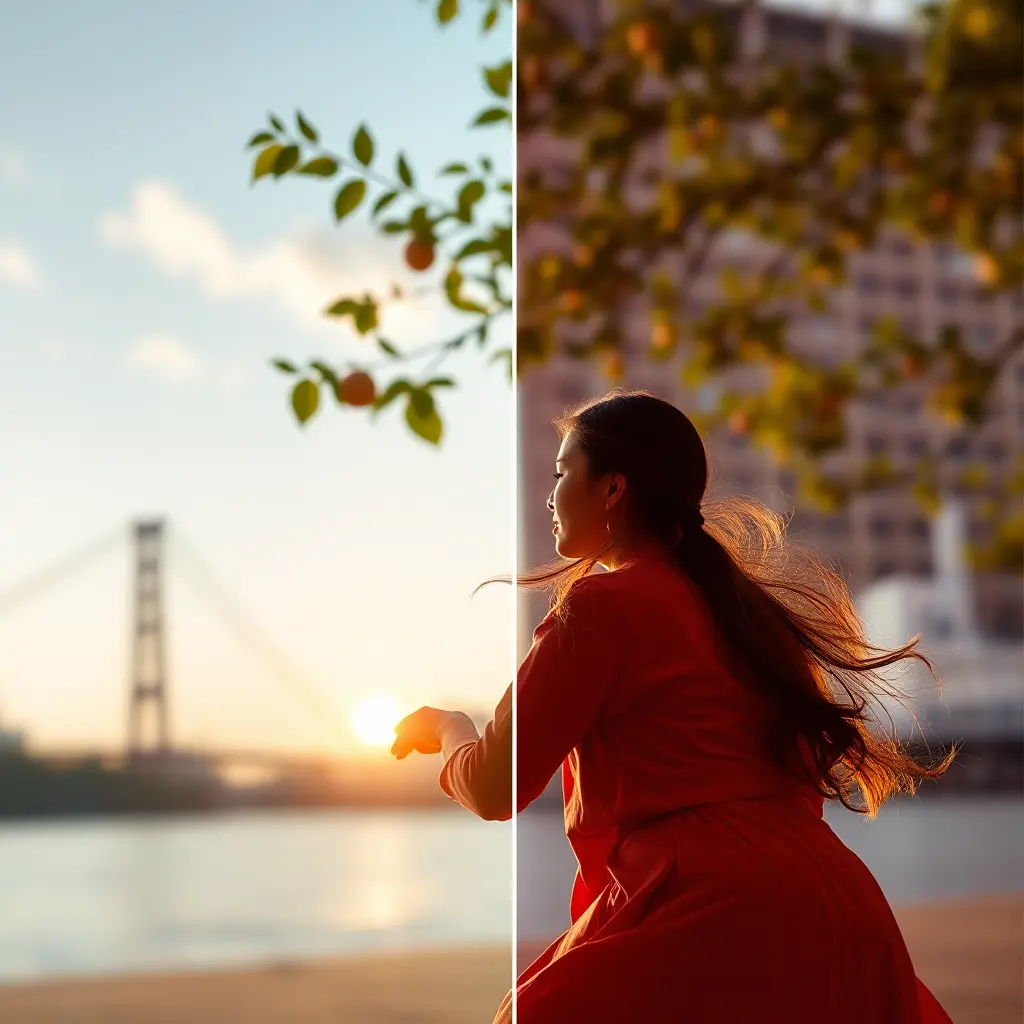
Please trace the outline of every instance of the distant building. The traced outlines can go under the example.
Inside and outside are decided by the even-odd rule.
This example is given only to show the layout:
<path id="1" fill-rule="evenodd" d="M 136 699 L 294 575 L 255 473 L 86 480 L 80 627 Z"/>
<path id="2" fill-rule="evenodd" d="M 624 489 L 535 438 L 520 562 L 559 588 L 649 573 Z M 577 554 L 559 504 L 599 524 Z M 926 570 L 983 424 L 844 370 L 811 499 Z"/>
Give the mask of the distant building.
<path id="1" fill-rule="evenodd" d="M 961 554 L 966 542 L 966 516 L 962 506 L 951 502 L 943 510 L 933 526 L 933 559 L 937 572 L 928 580 L 897 574 L 868 585 L 859 596 L 858 608 L 870 639 L 883 646 L 898 646 L 917 634 L 921 636 L 920 650 L 933 662 L 942 685 L 941 696 L 923 666 L 915 665 L 893 676 L 893 681 L 913 699 L 912 710 L 927 727 L 926 734 L 946 739 L 968 736 L 990 739 L 1019 739 L 1024 737 L 1024 648 L 1020 643 L 988 638 L 979 633 L 971 592 L 972 580 Z M 911 733 L 916 729 L 910 714 L 893 703 L 887 706 L 901 732 Z"/>
<path id="2" fill-rule="evenodd" d="M 943 322 L 960 322 L 974 351 L 988 354 L 1024 320 L 1021 296 L 984 301 L 963 255 L 949 248 L 914 244 L 899 235 L 883 235 L 874 250 L 854 255 L 846 283 L 825 313 L 793 317 L 790 334 L 810 359 L 826 363 L 855 356 L 877 317 L 894 314 L 908 330 L 931 338 Z M 910 575 L 924 582 L 933 571 L 930 523 L 909 494 L 891 491 L 861 496 L 839 515 L 825 515 L 800 506 L 791 525 L 792 536 L 818 549 L 840 568 L 855 594 L 877 580 Z M 521 568 L 531 567 L 554 557 L 550 514 L 545 507 L 557 443 L 550 421 L 566 407 L 610 389 L 595 365 L 560 358 L 524 375 L 518 390 Z M 840 55 L 851 42 L 889 52 L 910 53 L 910 37 L 900 32 L 823 13 L 702 1 L 702 7 L 717 6 L 734 25 L 746 57 L 815 61 Z M 1024 359 L 1019 352 L 1002 371 L 984 427 L 973 437 L 947 453 L 941 468 L 943 493 L 965 499 L 966 533 L 978 541 L 989 528 L 979 506 L 993 495 L 968 496 L 957 481 L 966 460 L 986 465 L 996 480 L 1005 476 L 1024 441 Z M 947 428 L 924 412 L 922 388 L 911 383 L 849 410 L 847 452 L 854 457 L 889 456 L 898 468 L 922 454 L 944 450 Z M 745 438 L 722 431 L 708 438 L 719 494 L 748 493 L 781 511 L 791 508 L 795 479 Z M 648 347 L 650 326 L 642 310 L 625 324 L 627 351 L 625 386 L 645 388 L 687 410 L 718 404 L 714 385 L 693 391 L 680 384 L 678 363 L 652 363 L 641 354 Z M 1024 632 L 1024 595 L 1019 577 L 990 573 L 975 577 L 966 594 L 980 629 L 991 636 L 1014 640 Z M 693 304 L 706 304 L 717 292 L 717 276 L 726 264 L 741 269 L 758 255 L 758 240 L 737 231 L 722 237 L 688 296 Z M 519 174 L 535 170 L 554 182 L 579 163 L 573 144 L 540 134 L 518 139 Z M 583 45 L 598 39 L 615 6 L 596 0 L 544 0 L 570 15 Z M 572 250 L 564 220 L 531 227 L 519 236 L 519 254 L 525 266 L 541 252 Z M 524 655 L 533 629 L 544 611 L 542 602 L 524 598 L 519 651 Z M 627 192 L 641 197 L 644 185 L 637 181 Z"/>

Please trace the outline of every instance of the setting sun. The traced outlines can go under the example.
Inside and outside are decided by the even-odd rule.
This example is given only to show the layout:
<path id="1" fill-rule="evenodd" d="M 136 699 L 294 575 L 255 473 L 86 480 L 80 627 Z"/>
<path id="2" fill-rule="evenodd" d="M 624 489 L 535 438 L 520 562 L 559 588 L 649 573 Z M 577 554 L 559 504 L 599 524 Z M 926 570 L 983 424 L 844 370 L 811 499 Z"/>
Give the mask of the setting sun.
<path id="1" fill-rule="evenodd" d="M 356 708 L 352 717 L 352 725 L 354 733 L 362 743 L 373 747 L 388 746 L 395 740 L 394 728 L 401 716 L 395 704 L 387 698 L 375 697 L 361 702 Z"/>

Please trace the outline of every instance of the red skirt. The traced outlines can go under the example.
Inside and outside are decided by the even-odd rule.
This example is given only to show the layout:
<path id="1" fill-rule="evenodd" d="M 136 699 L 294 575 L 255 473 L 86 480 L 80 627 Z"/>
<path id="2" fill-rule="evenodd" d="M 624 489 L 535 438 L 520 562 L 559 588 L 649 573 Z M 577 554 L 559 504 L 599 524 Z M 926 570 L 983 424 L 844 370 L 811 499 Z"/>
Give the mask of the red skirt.
<path id="1" fill-rule="evenodd" d="M 887 900 L 869 870 L 805 801 L 739 801 L 688 810 L 638 829 L 619 845 L 607 863 L 608 883 L 593 900 L 577 875 L 570 928 L 521 974 L 515 991 L 519 1024 L 670 1024 L 953 1024 L 917 975 Z M 510 1021 L 510 993 L 495 1020 Z"/>

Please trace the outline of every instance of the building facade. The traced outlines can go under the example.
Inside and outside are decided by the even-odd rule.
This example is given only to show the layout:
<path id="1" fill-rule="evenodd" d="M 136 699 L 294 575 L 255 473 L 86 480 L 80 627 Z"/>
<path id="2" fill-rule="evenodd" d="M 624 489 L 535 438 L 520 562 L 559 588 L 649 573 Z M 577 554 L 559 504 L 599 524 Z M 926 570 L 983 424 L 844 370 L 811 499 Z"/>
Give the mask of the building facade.
<path id="1" fill-rule="evenodd" d="M 873 250 L 853 256 L 848 279 L 824 314 L 797 316 L 790 321 L 791 338 L 810 359 L 826 363 L 854 357 L 878 317 L 896 316 L 910 333 L 933 337 L 942 323 L 958 321 L 975 351 L 990 352 L 1024 320 L 1024 304 L 1019 297 L 981 298 L 969 262 L 952 250 L 918 244 L 891 234 Z M 926 578 L 934 573 L 932 525 L 909 494 L 891 491 L 860 496 L 842 513 L 828 516 L 794 503 L 794 478 L 744 437 L 721 431 L 708 437 L 715 494 L 748 493 L 781 512 L 793 512 L 789 535 L 820 550 L 844 575 L 855 594 L 876 581 L 896 575 Z M 997 478 L 1009 472 L 1024 435 L 1024 362 L 1019 353 L 1001 374 L 984 427 L 948 449 L 948 428 L 924 410 L 922 388 L 911 383 L 849 410 L 847 459 L 886 455 L 898 466 L 924 454 L 946 450 L 947 495 L 970 499 L 956 480 L 966 461 L 986 464 Z M 523 570 L 553 558 L 551 516 L 544 503 L 551 488 L 558 441 L 551 423 L 566 407 L 609 390 L 609 383 L 595 364 L 557 358 L 524 374 L 519 382 L 520 566 Z M 793 10 L 727 5 L 746 54 L 768 53 L 768 59 L 814 60 L 840 56 L 853 41 L 914 56 L 907 38 L 894 31 Z M 718 403 L 713 384 L 696 392 L 681 385 L 678 363 L 649 361 L 644 355 L 651 326 L 646 318 L 627 324 L 625 387 L 645 388 L 687 410 Z M 1022 636 L 1024 593 L 1018 576 L 985 573 L 970 580 L 974 612 L 981 632 L 1007 640 Z M 757 256 L 757 240 L 734 232 L 722 237 L 690 295 L 698 302 L 712 297 L 723 261 L 737 267 Z M 520 173 L 531 170 L 556 174 L 575 156 L 561 141 L 521 136 L 517 144 Z M 563 228 L 539 224 L 519 235 L 519 259 L 524 265 L 541 253 L 568 244 Z M 565 3 L 582 40 L 595 37 L 610 12 L 599 0 Z M 535 598 L 524 598 L 519 653 L 524 654 L 545 607 Z M 977 502 L 967 501 L 967 530 L 972 539 L 982 540 L 988 527 Z"/>

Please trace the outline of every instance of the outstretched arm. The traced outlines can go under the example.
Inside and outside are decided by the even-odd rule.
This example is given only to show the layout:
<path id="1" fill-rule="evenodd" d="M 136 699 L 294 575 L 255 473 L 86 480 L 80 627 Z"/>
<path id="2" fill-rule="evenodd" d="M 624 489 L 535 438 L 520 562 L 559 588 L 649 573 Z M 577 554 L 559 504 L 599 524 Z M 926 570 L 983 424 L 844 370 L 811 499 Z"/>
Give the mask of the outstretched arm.
<path id="1" fill-rule="evenodd" d="M 443 763 L 439 781 L 442 789 L 448 796 L 485 820 L 509 820 L 512 816 L 512 687 L 509 686 L 495 710 L 495 714 L 480 736 L 470 718 L 462 713 L 451 714 L 438 731 Z"/>

